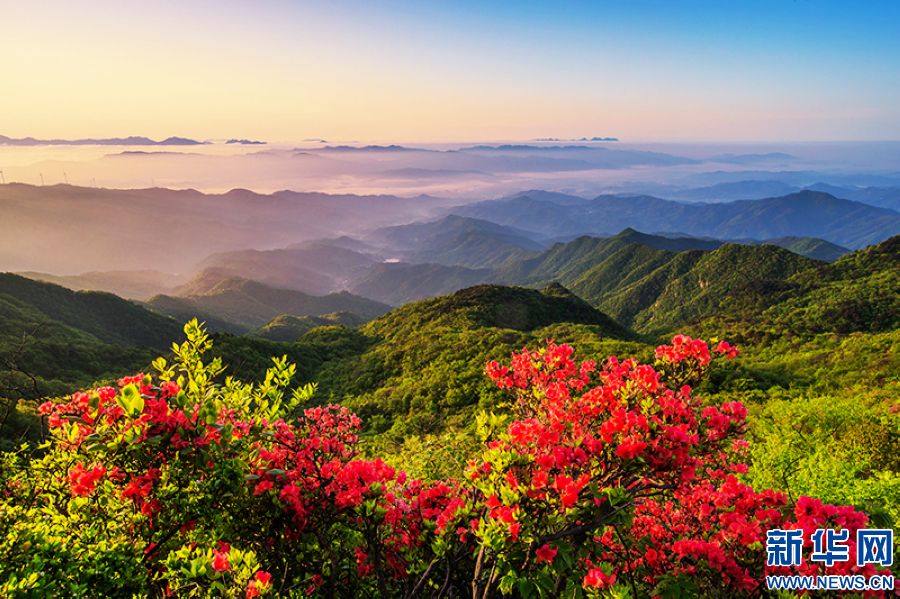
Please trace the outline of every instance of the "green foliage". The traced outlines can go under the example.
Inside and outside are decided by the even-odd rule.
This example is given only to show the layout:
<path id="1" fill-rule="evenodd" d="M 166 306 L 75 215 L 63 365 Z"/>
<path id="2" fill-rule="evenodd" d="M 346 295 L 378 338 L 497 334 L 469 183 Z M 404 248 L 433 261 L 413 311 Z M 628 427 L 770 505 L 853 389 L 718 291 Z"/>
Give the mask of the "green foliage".
<path id="1" fill-rule="evenodd" d="M 365 323 L 368 319 L 361 317 L 349 312 L 336 312 L 319 316 L 294 316 L 286 314 L 278 316 L 253 332 L 253 335 L 273 341 L 291 342 L 296 341 L 309 331 L 319 326 L 340 325 L 351 327 L 357 327 Z"/>
<path id="2" fill-rule="evenodd" d="M 80 415 L 63 424 L 55 441 L 32 454 L 25 445 L 13 453 L 2 454 L 0 485 L 5 491 L 0 510 L 0 596 L 75 596 L 152 595 L 166 587 L 180 596 L 242 596 L 258 566 L 253 550 L 234 548 L 219 552 L 228 556 L 228 571 L 213 568 L 214 549 L 222 536 L 236 535 L 235 528 L 253 524 L 232 519 L 250 494 L 243 485 L 249 466 L 245 456 L 254 437 L 249 429 L 241 435 L 220 419 L 224 409 L 233 418 L 246 418 L 257 424 L 261 418 L 279 418 L 309 399 L 314 387 L 302 387 L 285 402 L 285 392 L 295 368 L 283 359 L 276 360 L 261 384 L 243 383 L 229 377 L 222 386 L 214 382 L 223 370 L 218 358 L 206 363 L 201 357 L 211 346 L 211 341 L 195 320 L 185 326 L 186 341 L 173 347 L 174 364 L 170 367 L 165 359 L 155 360 L 161 386 L 176 381 L 181 390 L 169 400 L 172 406 L 197 410 L 206 427 L 190 429 L 200 441 L 189 451 L 177 451 L 163 461 L 159 444 L 173 440 L 144 434 L 143 427 L 150 427 L 145 395 L 152 389 L 150 376 L 122 385 L 113 403 L 124 411 L 124 427 L 107 408 L 102 412 L 101 390 L 84 397 L 94 422 L 87 437 L 80 428 L 88 422 Z M 124 476 L 136 484 L 147 478 L 154 489 L 153 502 L 135 503 L 118 485 Z M 77 472 L 87 473 L 103 464 L 103 471 L 82 493 L 76 489 Z M 163 569 L 148 566 L 159 555 L 165 556 Z"/>
<path id="3" fill-rule="evenodd" d="M 178 323 L 147 311 L 132 303 L 105 293 L 75 292 L 50 284 L 37 282 L 10 274 L 0 274 L 0 450 L 13 448 L 20 439 L 40 439 L 40 429 L 33 417 L 34 401 L 42 397 L 61 395 L 128 372 L 145 368 L 159 348 L 163 348 L 180 334 Z"/>
<path id="4" fill-rule="evenodd" d="M 715 313 L 706 315 L 696 329 L 700 332 L 714 331 L 740 342 L 767 345 L 781 339 L 806 338 L 825 333 L 879 332 L 896 330 L 900 325 L 900 235 L 877 245 L 847 255 L 832 264 L 823 264 L 802 270 L 787 278 L 776 279 L 764 278 L 734 288 L 723 300 Z"/>
<path id="5" fill-rule="evenodd" d="M 481 285 L 442 298 L 409 304 L 361 328 L 358 333 L 335 332 L 333 328 L 314 329 L 293 346 L 299 351 L 321 355 L 325 340 L 339 345 L 326 346 L 333 358 L 311 364 L 300 359 L 302 379 L 319 381 L 319 400 L 338 401 L 360 415 L 372 433 L 387 433 L 394 439 L 451 429 L 468 429 L 477 410 L 497 405 L 501 394 L 483 378 L 483 368 L 488 359 L 498 359 L 521 347 L 553 338 L 560 342 L 579 343 L 593 351 L 613 353 L 637 349 L 641 344 L 623 339 L 631 336 L 605 316 L 558 286 L 542 291 Z"/>
<path id="6" fill-rule="evenodd" d="M 814 396 L 783 394 L 773 394 L 765 404 L 757 406 L 753 413 L 751 456 L 753 465 L 748 478 L 755 488 L 781 488 L 794 497 L 807 495 L 820 498 L 825 501 L 858 506 L 872 516 L 878 525 L 887 526 L 900 522 L 900 423 L 897 414 L 896 396 L 900 386 L 894 384 L 881 390 L 853 389 L 847 394 Z"/>
<path id="7" fill-rule="evenodd" d="M 25 310 L 32 321 L 62 325 L 75 329 L 108 344 L 131 346 L 141 346 L 161 349 L 180 335 L 180 324 L 176 321 L 150 312 L 133 303 L 108 293 L 94 292 L 75 292 L 56 285 L 36 281 L 8 273 L 0 273 L 0 298 L 6 305 L 5 309 Z M 0 322 L 7 322 L 0 333 L 7 335 L 10 327 L 21 327 L 23 320 L 19 318 L 0 318 Z"/>

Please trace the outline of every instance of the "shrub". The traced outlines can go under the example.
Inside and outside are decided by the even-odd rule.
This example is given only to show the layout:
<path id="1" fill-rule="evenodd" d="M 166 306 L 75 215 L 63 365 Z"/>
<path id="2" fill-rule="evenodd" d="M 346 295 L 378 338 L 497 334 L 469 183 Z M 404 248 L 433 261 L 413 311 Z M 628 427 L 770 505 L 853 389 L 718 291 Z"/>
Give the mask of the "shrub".
<path id="1" fill-rule="evenodd" d="M 220 383 L 221 361 L 202 361 L 211 341 L 195 321 L 185 327 L 187 341 L 173 347 L 175 365 L 157 359 L 155 377 L 141 374 L 120 380 L 117 388 L 105 387 L 41 406 L 53 439 L 39 454 L 5 453 L 0 474 L 0 593 L 7 595 L 102 595 L 259 596 L 264 595 L 491 596 L 497 593 L 536 596 L 613 594 L 619 596 L 690 592 L 730 595 L 754 594 L 766 569 L 762 542 L 767 528 L 802 528 L 808 537 L 815 528 L 831 526 L 854 530 L 865 525 L 867 517 L 851 508 L 828 506 L 804 497 L 793 507 L 777 491 L 756 492 L 741 481 L 746 409 L 737 401 L 714 406 L 692 396 L 691 387 L 706 376 L 713 361 L 738 353 L 725 342 L 711 351 L 705 342 L 680 336 L 658 350 L 655 367 L 630 359 L 575 363 L 571 347 L 550 342 L 540 350 L 515 353 L 509 366 L 489 362 L 486 374 L 512 397 L 511 415 L 482 415 L 479 424 L 483 446 L 469 462 L 465 480 L 415 480 L 380 459 L 363 459 L 359 452 L 359 419 L 345 408 L 329 404 L 299 409 L 315 392 L 309 385 L 287 393 L 295 367 L 277 358 L 261 383 L 247 384 L 228 377 Z M 803 564 L 803 573 L 818 571 L 816 564 Z M 835 564 L 829 572 L 846 572 L 847 565 Z"/>

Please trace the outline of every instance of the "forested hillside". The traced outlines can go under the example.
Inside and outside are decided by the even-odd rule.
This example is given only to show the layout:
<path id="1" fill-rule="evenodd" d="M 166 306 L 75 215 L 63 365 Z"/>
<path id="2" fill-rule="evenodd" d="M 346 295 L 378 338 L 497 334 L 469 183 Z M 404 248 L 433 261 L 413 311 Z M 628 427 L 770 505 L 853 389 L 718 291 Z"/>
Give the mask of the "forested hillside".
<path id="1" fill-rule="evenodd" d="M 737 350 L 714 337 L 739 342 L 740 354 L 734 362 L 703 373 L 692 385 L 712 406 L 747 406 L 750 470 L 737 475 L 757 488 L 775 488 L 792 497 L 807 495 L 864 510 L 878 525 L 890 527 L 900 520 L 896 401 L 900 364 L 898 330 L 898 237 L 847 255 L 830 264 L 805 258 L 776 246 L 728 244 L 696 248 L 697 240 L 673 239 L 628 232 L 606 239 L 584 237 L 531 255 L 504 271 L 538 286 L 546 275 L 554 281 L 540 289 L 484 284 L 399 307 L 379 316 L 388 307 L 347 293 L 318 297 L 238 279 L 212 279 L 187 298 L 155 298 L 149 306 L 186 318 L 201 310 L 225 331 L 214 336 L 211 350 L 231 376 L 266 381 L 258 392 L 244 386 L 210 387 L 203 397 L 243 397 L 240 410 L 281 410 L 281 405 L 304 406 L 314 428 L 333 402 L 361 418 L 338 426 L 359 427 L 358 455 L 395 473 L 394 466 L 427 481 L 471 479 L 471 456 L 481 452 L 483 435 L 501 435 L 509 418 L 532 409 L 522 395 L 509 395 L 502 362 L 524 347 L 545 349 L 511 365 L 526 370 L 569 345 L 606 368 L 605 385 L 614 384 L 619 362 L 605 356 L 636 357 L 679 381 L 680 351 L 705 364 L 696 342 L 653 350 L 659 340 L 681 330 L 709 336 L 717 352 L 735 356 Z M 46 433 L 46 425 L 69 426 L 64 419 L 37 420 L 36 400 L 147 369 L 153 355 L 172 356 L 162 337 L 179 338 L 177 321 L 108 294 L 73 291 L 7 274 L 1 280 L 4 400 L 1 432 L 5 449 Z M 207 347 L 197 328 L 187 328 L 193 339 L 173 352 L 187 373 L 199 367 L 190 355 Z M 273 357 L 298 364 L 294 399 L 287 405 L 273 389 L 288 382 L 290 368 Z M 623 439 L 610 464 L 643 452 L 642 446 Z M 279 461 L 260 473 L 241 474 L 241 480 L 278 480 Z M 132 411 L 139 405 L 123 379 L 119 404 Z M 207 386 L 220 375 L 216 361 L 207 373 L 190 374 Z M 563 353 L 545 366 L 572 375 Z M 549 398 L 559 391 L 540 383 L 535 398 Z M 10 476 L 23 480 L 15 457 Z M 643 374 L 628 384 L 643 389 Z M 178 482 L 165 483 L 177 497 Z"/>
<path id="2" fill-rule="evenodd" d="M 180 323 L 107 293 L 75 292 L 52 284 L 38 282 L 11 274 L 0 273 L 0 447 L 6 449 L 21 436 L 36 438 L 40 433 L 34 414 L 34 402 L 41 397 L 62 395 L 95 382 L 117 377 L 123 373 L 146 368 L 155 356 L 167 351 L 172 342 L 182 338 Z"/>
<path id="3" fill-rule="evenodd" d="M 339 401 L 364 417 L 371 432 L 389 431 L 395 439 L 467 425 L 478 408 L 489 407 L 499 397 L 482 375 L 487 359 L 496 359 L 516 349 L 549 338 L 579 343 L 596 351 L 624 348 L 640 351 L 634 335 L 563 288 L 555 285 L 542 291 L 498 286 L 477 286 L 444 297 L 408 304 L 355 330 L 330 325 L 311 330 L 290 346 L 280 346 L 242 337 L 223 337 L 216 346 L 226 362 L 239 365 L 241 376 L 257 375 L 266 367 L 269 356 L 284 350 L 297 363 L 302 379 L 319 383 L 319 401 Z"/>

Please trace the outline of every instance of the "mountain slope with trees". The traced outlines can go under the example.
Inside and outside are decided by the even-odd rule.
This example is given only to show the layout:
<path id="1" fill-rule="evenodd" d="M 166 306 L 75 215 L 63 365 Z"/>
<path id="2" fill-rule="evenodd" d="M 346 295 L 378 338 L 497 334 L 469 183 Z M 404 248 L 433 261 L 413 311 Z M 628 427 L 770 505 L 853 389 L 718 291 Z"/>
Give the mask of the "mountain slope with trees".
<path id="1" fill-rule="evenodd" d="M 431 263 L 463 266 L 473 268 L 493 267 L 502 264 L 511 258 L 529 251 L 543 250 L 544 245 L 525 232 L 482 220 L 454 215 L 449 215 L 437 221 L 396 226 L 377 230 L 366 237 L 367 241 L 381 245 L 387 251 L 406 262 Z"/>

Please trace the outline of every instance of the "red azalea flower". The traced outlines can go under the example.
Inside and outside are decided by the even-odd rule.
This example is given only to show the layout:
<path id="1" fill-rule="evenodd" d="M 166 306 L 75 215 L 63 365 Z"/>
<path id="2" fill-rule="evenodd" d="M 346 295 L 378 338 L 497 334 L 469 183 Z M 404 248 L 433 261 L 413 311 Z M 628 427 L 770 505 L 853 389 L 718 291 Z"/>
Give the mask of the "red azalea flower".
<path id="1" fill-rule="evenodd" d="M 537 562 L 541 563 L 545 562 L 551 565 L 557 553 L 557 549 L 553 547 L 552 548 L 549 544 L 545 544 L 536 550 L 536 554 Z"/>
<path id="2" fill-rule="evenodd" d="M 227 553 L 222 551 L 215 551 L 213 560 L 212 564 L 213 568 L 216 572 L 222 572 L 227 571 L 231 569 L 231 567 Z"/>

